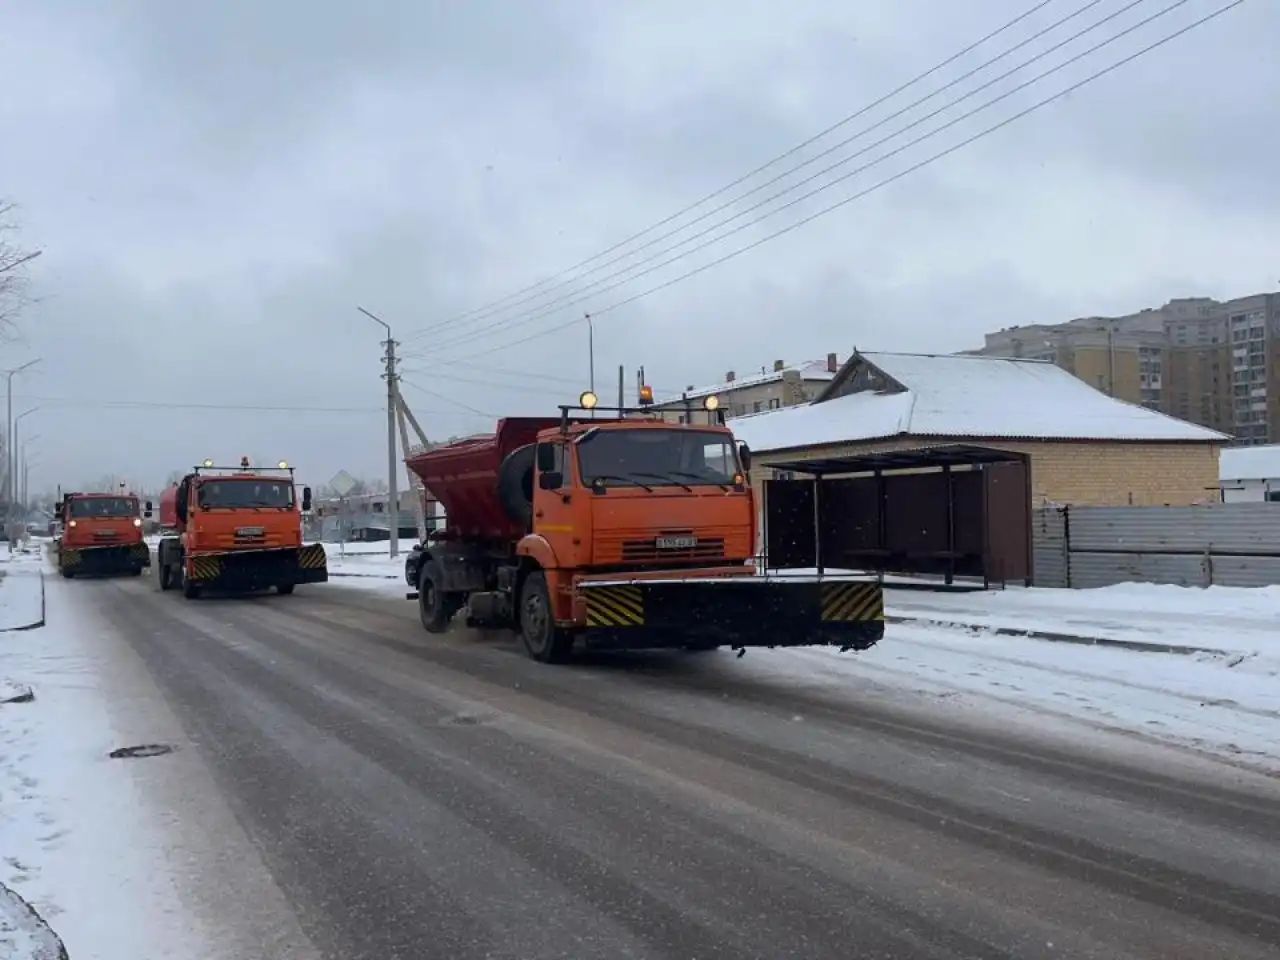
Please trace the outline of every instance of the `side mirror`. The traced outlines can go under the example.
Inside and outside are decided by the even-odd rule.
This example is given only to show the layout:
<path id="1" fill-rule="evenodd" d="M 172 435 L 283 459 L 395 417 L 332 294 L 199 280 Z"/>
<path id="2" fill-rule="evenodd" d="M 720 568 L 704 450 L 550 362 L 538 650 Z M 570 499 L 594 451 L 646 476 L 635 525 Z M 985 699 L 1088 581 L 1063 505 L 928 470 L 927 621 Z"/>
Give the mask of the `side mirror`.
<path id="1" fill-rule="evenodd" d="M 544 490 L 559 490 L 563 485 L 563 477 L 562 473 L 555 471 L 539 472 L 539 487 Z"/>
<path id="2" fill-rule="evenodd" d="M 744 472 L 749 472 L 751 467 L 752 454 L 748 446 L 744 443 L 740 443 L 738 450 L 740 462 Z"/>
<path id="3" fill-rule="evenodd" d="M 310 486 L 304 486 L 302 493 L 302 511 L 307 512 L 311 510 L 312 504 L 312 492 Z"/>

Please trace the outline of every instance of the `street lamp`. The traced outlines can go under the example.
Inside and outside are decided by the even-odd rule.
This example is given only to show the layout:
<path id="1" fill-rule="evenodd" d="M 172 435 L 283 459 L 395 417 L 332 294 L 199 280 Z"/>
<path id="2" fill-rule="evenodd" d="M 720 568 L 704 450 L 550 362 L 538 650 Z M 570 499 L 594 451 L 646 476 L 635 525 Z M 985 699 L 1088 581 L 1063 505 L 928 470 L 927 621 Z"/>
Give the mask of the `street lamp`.
<path id="1" fill-rule="evenodd" d="M 29 493 L 29 477 L 31 468 L 39 463 L 39 456 L 38 452 L 28 456 L 26 446 L 38 437 L 33 437 L 24 442 L 22 450 L 22 461 L 20 487 L 21 494 L 20 498 L 23 505 L 24 511 L 29 511 L 30 498 Z"/>
<path id="2" fill-rule="evenodd" d="M 6 440 L 8 447 L 8 452 L 5 488 L 6 500 L 11 504 L 15 490 L 14 475 L 16 468 L 16 446 L 13 441 L 15 423 L 12 416 L 12 382 L 15 375 L 24 371 L 39 362 L 41 358 L 35 358 L 20 366 L 3 371 L 6 378 Z"/>

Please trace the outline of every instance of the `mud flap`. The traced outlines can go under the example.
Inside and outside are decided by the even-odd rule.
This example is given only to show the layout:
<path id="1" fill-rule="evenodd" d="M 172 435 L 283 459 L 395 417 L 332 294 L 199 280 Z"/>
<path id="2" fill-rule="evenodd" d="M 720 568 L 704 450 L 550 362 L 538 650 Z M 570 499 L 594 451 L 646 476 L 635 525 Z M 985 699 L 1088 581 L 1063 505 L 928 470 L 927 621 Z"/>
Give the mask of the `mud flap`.
<path id="1" fill-rule="evenodd" d="M 735 580 L 724 579 L 583 584 L 580 588 L 587 611 L 583 643 L 592 648 L 639 649 L 720 646 L 743 647 L 775 647 L 831 645 L 854 650 L 867 650 L 882 638 L 884 630 L 883 592 L 880 583 L 854 580 L 794 581 L 746 577 Z"/>

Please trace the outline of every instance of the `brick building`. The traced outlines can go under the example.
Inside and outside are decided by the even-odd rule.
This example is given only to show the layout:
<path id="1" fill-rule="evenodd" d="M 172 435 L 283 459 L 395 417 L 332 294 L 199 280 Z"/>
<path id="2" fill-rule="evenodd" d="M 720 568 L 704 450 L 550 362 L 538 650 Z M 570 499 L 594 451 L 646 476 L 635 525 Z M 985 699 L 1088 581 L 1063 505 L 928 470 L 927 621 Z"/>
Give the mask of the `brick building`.
<path id="1" fill-rule="evenodd" d="M 757 482 L 769 474 L 768 463 L 962 444 L 1025 454 L 1030 467 L 1032 504 L 1065 503 L 1104 505 L 1188 504 L 1218 500 L 1219 450 L 1230 439 L 1224 434 L 1107 396 L 1050 362 L 962 355 L 940 356 L 881 353 L 855 353 L 812 404 L 735 419 L 734 432 L 753 450 Z"/>

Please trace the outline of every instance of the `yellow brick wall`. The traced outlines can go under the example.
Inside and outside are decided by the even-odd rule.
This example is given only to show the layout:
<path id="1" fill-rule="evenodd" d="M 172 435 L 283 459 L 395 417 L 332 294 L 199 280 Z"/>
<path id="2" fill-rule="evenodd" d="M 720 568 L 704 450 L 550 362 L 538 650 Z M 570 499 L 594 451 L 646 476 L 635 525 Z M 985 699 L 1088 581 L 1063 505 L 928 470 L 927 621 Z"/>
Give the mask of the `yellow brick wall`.
<path id="1" fill-rule="evenodd" d="M 960 442 L 1030 455 L 1033 506 L 1048 502 L 1093 505 L 1185 505 L 1219 500 L 1219 444 L 1105 443 L 1068 443 L 1048 441 L 996 441 L 958 440 L 934 441 L 934 445 Z M 921 440 L 896 440 L 884 442 L 760 454 L 753 458 L 753 479 L 757 485 L 773 472 L 762 469 L 772 462 L 793 461 L 917 448 L 931 444 Z"/>

